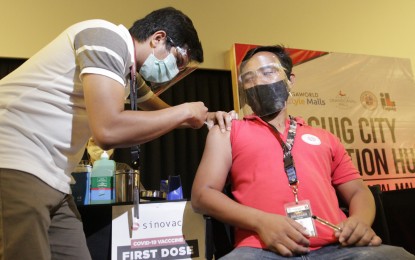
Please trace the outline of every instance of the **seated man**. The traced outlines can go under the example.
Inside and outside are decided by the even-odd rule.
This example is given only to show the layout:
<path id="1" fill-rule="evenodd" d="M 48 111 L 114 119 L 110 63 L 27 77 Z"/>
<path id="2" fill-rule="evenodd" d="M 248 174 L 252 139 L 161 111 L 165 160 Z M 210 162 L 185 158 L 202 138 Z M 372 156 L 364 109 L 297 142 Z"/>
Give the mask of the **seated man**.
<path id="1" fill-rule="evenodd" d="M 281 259 L 294 256 L 320 259 L 414 259 L 415 257 L 402 248 L 380 244 L 382 240 L 371 228 L 375 215 L 375 206 L 372 194 L 361 178 L 339 139 L 328 131 L 306 125 L 302 118 L 287 116 L 287 99 L 293 84 L 292 61 L 282 46 L 268 46 L 252 49 L 246 54 L 240 67 L 240 83 L 245 92 L 248 104 L 255 113 L 240 120 L 233 120 L 230 133 L 222 134 L 218 127 L 213 127 L 209 132 L 203 156 L 196 175 L 192 189 L 192 204 L 195 211 L 211 216 L 235 227 L 235 249 L 222 259 Z M 336 190 L 348 205 L 350 213 L 347 218 L 339 207 Z M 222 192 L 226 181 L 230 181 L 233 200 Z M 314 218 L 327 224 L 318 223 Z"/>

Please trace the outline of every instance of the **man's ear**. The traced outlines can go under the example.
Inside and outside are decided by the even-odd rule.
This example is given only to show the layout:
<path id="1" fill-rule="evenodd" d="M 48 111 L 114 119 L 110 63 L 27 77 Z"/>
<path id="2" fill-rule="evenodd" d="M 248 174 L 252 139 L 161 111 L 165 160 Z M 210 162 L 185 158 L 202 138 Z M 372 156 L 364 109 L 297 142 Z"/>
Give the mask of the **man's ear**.
<path id="1" fill-rule="evenodd" d="M 162 30 L 158 30 L 160 31 L 156 31 L 151 37 L 150 35 L 151 39 L 150 44 L 152 48 L 155 48 L 158 44 L 163 43 L 166 39 L 166 32 Z"/>
<path id="2" fill-rule="evenodd" d="M 294 85 L 295 83 L 295 74 L 291 73 L 290 76 L 289 80 L 291 83 L 291 85 Z"/>

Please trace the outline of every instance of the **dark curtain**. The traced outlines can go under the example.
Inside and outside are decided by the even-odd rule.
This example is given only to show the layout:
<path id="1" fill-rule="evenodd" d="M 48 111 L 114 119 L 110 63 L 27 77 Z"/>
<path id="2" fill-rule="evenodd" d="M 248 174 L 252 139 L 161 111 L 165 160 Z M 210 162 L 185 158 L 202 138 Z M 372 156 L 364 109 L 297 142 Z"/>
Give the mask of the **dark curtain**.
<path id="1" fill-rule="evenodd" d="M 208 131 L 206 127 L 197 130 L 191 129 L 177 129 L 157 139 L 142 145 L 141 144 L 140 161 L 141 181 L 146 189 L 159 189 L 160 185 L 160 180 L 167 179 L 169 175 L 180 175 L 182 183 L 184 197 L 189 200 L 192 183 L 200 160 L 203 152 L 205 139 Z M 202 101 L 209 109 L 209 111 L 229 111 L 233 109 L 233 101 L 231 79 L 231 75 L 230 71 L 211 70 L 203 69 L 197 69 L 174 86 L 162 93 L 161 98 L 171 105 L 177 105 L 185 102 Z M 26 59 L 16 59 L 0 58 L 0 79 L 23 63 Z M 114 161 L 131 164 L 130 149 L 116 149 L 114 156 Z"/>
<path id="2" fill-rule="evenodd" d="M 404 248 L 411 253 L 415 254 L 415 206 L 414 202 L 415 200 L 415 188 L 398 190 L 382 192 L 382 199 L 386 218 L 390 234 L 391 245 L 400 246 Z"/>
<path id="3" fill-rule="evenodd" d="M 208 131 L 206 127 L 197 130 L 191 129 L 177 129 L 151 142 L 141 145 L 141 156 L 140 160 L 141 180 L 146 189 L 159 189 L 161 179 L 167 179 L 169 175 L 180 175 L 183 189 L 184 197 L 189 200 L 192 183 L 203 152 L 205 140 Z M 205 70 L 197 69 L 192 73 L 162 94 L 160 97 L 172 106 L 186 102 L 201 101 L 209 108 L 209 111 L 229 111 L 233 109 L 233 103 L 231 79 L 231 75 L 230 71 Z"/>

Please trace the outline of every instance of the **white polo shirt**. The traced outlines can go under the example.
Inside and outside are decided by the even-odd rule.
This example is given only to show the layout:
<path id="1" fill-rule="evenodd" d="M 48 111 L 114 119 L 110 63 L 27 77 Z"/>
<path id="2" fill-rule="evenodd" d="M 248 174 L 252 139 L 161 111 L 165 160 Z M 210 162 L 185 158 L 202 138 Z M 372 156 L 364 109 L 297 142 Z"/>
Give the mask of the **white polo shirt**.
<path id="1" fill-rule="evenodd" d="M 84 73 L 93 73 L 107 76 L 119 82 L 125 86 L 129 86 L 128 82 L 130 67 L 133 63 L 134 49 L 132 39 L 127 29 L 123 25 L 118 26 L 103 20 L 89 20 L 71 26 L 21 66 L 0 81 L 0 168 L 9 168 L 19 170 L 33 174 L 52 187 L 65 193 L 70 193 L 70 175 L 82 157 L 88 139 L 91 135 L 86 112 L 82 84 L 79 76 Z M 103 106 L 110 100 L 103 100 Z"/>

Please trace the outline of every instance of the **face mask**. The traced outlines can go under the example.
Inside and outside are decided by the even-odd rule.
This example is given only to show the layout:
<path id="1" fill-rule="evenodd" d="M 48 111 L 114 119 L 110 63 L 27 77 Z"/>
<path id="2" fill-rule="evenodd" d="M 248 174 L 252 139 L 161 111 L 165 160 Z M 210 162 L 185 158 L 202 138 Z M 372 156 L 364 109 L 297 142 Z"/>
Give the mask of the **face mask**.
<path id="1" fill-rule="evenodd" d="M 175 77 L 179 72 L 174 55 L 170 53 L 165 59 L 161 60 L 157 59 L 152 52 L 141 67 L 139 72 L 143 77 L 147 81 L 157 83 L 161 83 L 169 81 Z"/>
<path id="2" fill-rule="evenodd" d="M 255 114 L 261 117 L 269 115 L 280 112 L 284 107 L 289 95 L 288 88 L 287 84 L 285 80 L 281 80 L 274 83 L 261 85 L 257 85 L 245 90 L 247 98 L 247 102 L 250 106 Z"/>

